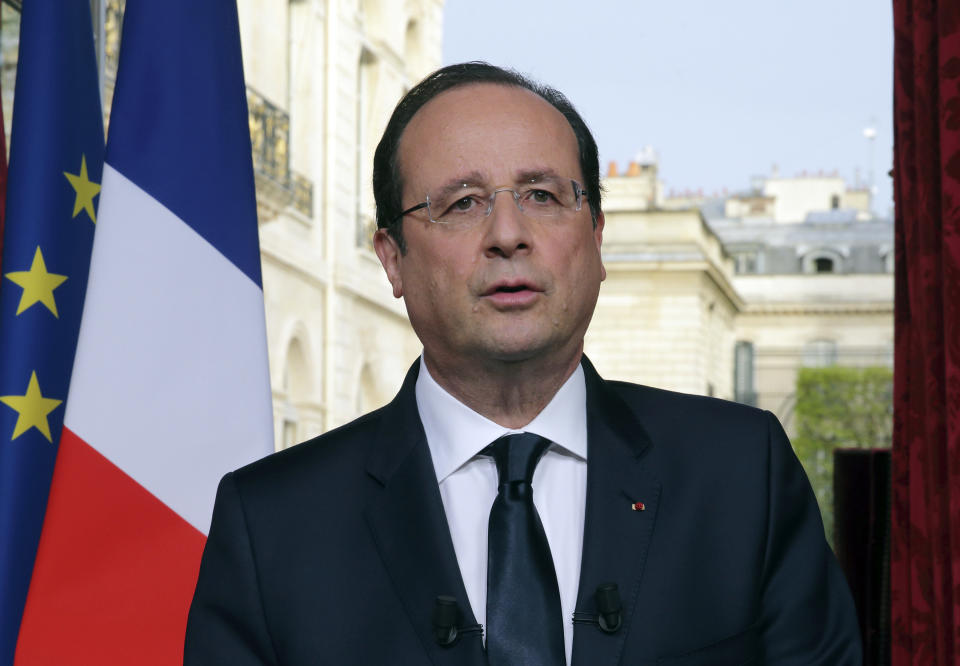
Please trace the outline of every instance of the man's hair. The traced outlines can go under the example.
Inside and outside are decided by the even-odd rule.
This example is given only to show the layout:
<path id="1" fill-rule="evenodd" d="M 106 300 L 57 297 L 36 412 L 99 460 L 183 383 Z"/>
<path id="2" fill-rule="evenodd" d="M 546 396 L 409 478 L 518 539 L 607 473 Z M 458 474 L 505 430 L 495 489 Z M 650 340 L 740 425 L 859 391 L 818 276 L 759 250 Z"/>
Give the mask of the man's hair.
<path id="1" fill-rule="evenodd" d="M 568 121 L 577 139 L 580 166 L 592 218 L 595 226 L 601 209 L 600 202 L 601 193 L 597 144 L 585 122 L 565 95 L 553 88 L 537 83 L 515 71 L 479 61 L 450 65 L 433 72 L 410 90 L 395 107 L 375 152 L 373 168 L 373 189 L 376 206 L 377 228 L 386 228 L 398 243 L 401 251 L 405 251 L 401 220 L 395 219 L 402 211 L 402 197 L 403 183 L 398 162 L 398 150 L 401 137 L 409 122 L 424 105 L 443 92 L 465 85 L 484 83 L 514 86 L 533 92 L 555 107 Z"/>

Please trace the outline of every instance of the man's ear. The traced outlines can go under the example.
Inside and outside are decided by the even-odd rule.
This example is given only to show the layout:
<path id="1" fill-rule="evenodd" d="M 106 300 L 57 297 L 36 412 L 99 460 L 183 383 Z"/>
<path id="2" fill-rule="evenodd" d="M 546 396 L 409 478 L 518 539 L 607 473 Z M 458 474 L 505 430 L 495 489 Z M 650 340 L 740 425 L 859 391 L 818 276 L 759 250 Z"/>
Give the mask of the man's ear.
<path id="1" fill-rule="evenodd" d="M 594 238 L 598 254 L 601 259 L 601 281 L 606 280 L 606 271 L 602 261 L 602 253 L 601 249 L 602 243 L 602 237 L 605 221 L 604 215 L 602 211 L 600 211 L 597 216 L 596 224 L 594 228 Z"/>
<path id="2" fill-rule="evenodd" d="M 374 248 L 392 286 L 394 298 L 399 298 L 403 296 L 400 266 L 402 259 L 402 254 L 397 242 L 386 229 L 380 228 L 375 233 L 373 239 Z"/>

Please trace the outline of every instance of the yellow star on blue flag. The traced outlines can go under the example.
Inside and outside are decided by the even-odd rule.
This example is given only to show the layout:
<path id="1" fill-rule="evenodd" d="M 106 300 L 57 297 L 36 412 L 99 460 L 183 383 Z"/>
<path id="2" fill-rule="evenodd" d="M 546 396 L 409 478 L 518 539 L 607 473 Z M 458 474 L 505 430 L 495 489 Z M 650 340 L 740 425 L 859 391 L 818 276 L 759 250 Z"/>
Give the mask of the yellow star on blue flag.
<path id="1" fill-rule="evenodd" d="M 88 176 L 86 160 L 86 156 L 81 154 L 81 165 L 79 174 L 73 174 L 65 171 L 64 175 L 72 186 L 76 194 L 72 215 L 75 219 L 81 210 L 85 211 L 93 222 L 96 223 L 96 217 L 93 199 L 99 193 L 101 188 L 100 184 L 91 181 Z"/>
<path id="2" fill-rule="evenodd" d="M 14 440 L 31 428 L 37 428 L 49 442 L 53 442 L 47 416 L 62 403 L 62 400 L 47 398 L 42 395 L 36 373 L 34 370 L 30 377 L 28 386 L 24 395 L 16 395 L 0 396 L 0 401 L 17 412 L 18 416 L 11 439 Z"/>
<path id="3" fill-rule="evenodd" d="M 38 245 L 30 269 L 26 271 L 16 271 L 7 273 L 5 277 L 24 289 L 15 314 L 19 315 L 36 303 L 42 303 L 55 317 L 59 317 L 53 292 L 60 285 L 67 280 L 67 276 L 48 272 L 45 263 L 40 247 Z"/>

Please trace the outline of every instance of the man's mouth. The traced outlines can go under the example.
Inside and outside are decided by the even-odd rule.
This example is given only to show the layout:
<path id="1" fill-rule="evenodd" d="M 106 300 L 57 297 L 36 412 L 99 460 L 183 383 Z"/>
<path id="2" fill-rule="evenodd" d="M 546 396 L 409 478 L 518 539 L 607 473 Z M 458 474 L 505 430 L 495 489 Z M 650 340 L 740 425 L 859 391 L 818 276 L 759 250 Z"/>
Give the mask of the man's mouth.
<path id="1" fill-rule="evenodd" d="M 481 296 L 499 310 L 511 310 L 528 308 L 538 301 L 543 290 L 534 284 L 516 280 L 506 280 L 490 285 Z"/>
<path id="2" fill-rule="evenodd" d="M 533 284 L 520 281 L 504 281 L 490 286 L 482 295 L 487 296 L 499 293 L 509 294 L 523 292 L 527 291 L 532 292 L 542 291 Z"/>

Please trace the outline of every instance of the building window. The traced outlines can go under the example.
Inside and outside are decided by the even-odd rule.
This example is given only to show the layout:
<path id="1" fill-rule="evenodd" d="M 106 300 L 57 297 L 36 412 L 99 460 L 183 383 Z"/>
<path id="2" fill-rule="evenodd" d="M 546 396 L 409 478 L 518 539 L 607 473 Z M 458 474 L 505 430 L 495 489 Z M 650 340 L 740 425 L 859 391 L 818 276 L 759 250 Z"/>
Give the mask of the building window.
<path id="1" fill-rule="evenodd" d="M 803 348 L 802 357 L 802 363 L 804 367 L 828 367 L 836 364 L 837 358 L 837 347 L 835 341 L 827 339 L 818 339 L 807 343 Z"/>
<path id="2" fill-rule="evenodd" d="M 283 422 L 281 448 L 285 449 L 297 444 L 299 440 L 297 432 L 297 421 L 284 418 Z"/>
<path id="3" fill-rule="evenodd" d="M 757 254 L 754 252 L 742 252 L 734 254 L 735 272 L 739 274 L 754 274 L 758 272 L 757 265 L 758 267 Z"/>
<path id="4" fill-rule="evenodd" d="M 835 194 L 831 196 L 830 208 L 834 210 L 839 209 L 840 205 L 840 196 Z"/>
<path id="5" fill-rule="evenodd" d="M 807 253 L 803 256 L 801 261 L 803 273 L 812 274 L 841 273 L 843 270 L 843 256 L 836 250 L 825 248 L 821 248 Z"/>
<path id="6" fill-rule="evenodd" d="M 734 372 L 734 399 L 741 403 L 756 406 L 757 402 L 757 395 L 754 384 L 754 346 L 752 342 L 746 341 L 737 341 L 735 345 Z"/>
<path id="7" fill-rule="evenodd" d="M 364 363 L 359 376 L 356 397 L 356 412 L 358 415 L 370 412 L 386 404 L 389 398 L 384 398 L 378 388 L 376 377 L 372 366 L 368 363 Z"/>
<path id="8" fill-rule="evenodd" d="M 302 343 L 295 337 L 289 344 L 281 382 L 281 394 L 277 403 L 279 420 L 282 425 L 277 444 L 278 449 L 288 448 L 301 440 L 305 430 L 309 430 L 309 423 L 304 425 L 301 411 L 306 404 L 311 394 L 311 377 L 310 368 Z"/>

